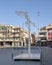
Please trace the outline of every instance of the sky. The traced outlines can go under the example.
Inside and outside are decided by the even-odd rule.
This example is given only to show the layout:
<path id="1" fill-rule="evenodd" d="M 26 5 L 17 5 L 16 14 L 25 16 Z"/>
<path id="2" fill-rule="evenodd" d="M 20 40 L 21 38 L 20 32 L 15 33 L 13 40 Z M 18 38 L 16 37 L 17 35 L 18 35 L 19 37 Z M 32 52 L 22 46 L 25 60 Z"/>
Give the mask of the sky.
<path id="1" fill-rule="evenodd" d="M 31 27 L 31 32 L 35 32 L 39 29 L 37 29 L 39 27 L 40 28 L 44 26 L 46 26 L 50 24 L 52 24 L 52 0 L 0 0 L 0 24 L 3 24 L 10 25 L 24 27 L 22 28 L 28 29 L 28 26 L 26 24 L 27 21 L 26 20 L 24 17 L 16 14 L 16 11 L 23 11 L 24 13 L 24 11 L 28 12 L 29 18 L 37 27 L 37 28 L 35 27 L 31 24 L 30 29 Z M 38 14 L 38 10 L 39 12 L 39 17 Z"/>

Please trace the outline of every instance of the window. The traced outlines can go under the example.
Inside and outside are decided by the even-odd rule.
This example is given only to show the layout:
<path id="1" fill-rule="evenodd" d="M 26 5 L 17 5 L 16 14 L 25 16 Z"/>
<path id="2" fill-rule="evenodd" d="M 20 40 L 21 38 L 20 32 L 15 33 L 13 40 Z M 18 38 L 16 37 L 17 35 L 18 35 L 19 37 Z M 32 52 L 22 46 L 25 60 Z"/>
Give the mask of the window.
<path id="1" fill-rule="evenodd" d="M 46 35 L 46 32 L 42 32 L 40 33 L 38 34 L 40 35 Z"/>
<path id="2" fill-rule="evenodd" d="M 2 27 L 2 30 L 6 30 L 5 26 L 3 29 Z"/>
<path id="3" fill-rule="evenodd" d="M 46 40 L 46 36 L 45 38 L 41 38 L 41 40 Z"/>

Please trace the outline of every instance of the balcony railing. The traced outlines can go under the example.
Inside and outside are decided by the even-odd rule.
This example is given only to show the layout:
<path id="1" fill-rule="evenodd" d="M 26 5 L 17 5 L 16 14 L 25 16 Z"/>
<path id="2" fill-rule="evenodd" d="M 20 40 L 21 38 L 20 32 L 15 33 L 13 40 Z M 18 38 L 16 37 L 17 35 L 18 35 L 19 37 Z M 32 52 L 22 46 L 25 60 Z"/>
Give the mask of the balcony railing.
<path id="1" fill-rule="evenodd" d="M 46 35 L 38 35 L 38 37 L 46 37 Z"/>
<path id="2" fill-rule="evenodd" d="M 2 42 L 7 41 L 20 41 L 20 39 L 18 37 L 17 39 L 11 38 L 10 39 L 6 38 L 0 38 L 0 41 L 4 41 Z"/>

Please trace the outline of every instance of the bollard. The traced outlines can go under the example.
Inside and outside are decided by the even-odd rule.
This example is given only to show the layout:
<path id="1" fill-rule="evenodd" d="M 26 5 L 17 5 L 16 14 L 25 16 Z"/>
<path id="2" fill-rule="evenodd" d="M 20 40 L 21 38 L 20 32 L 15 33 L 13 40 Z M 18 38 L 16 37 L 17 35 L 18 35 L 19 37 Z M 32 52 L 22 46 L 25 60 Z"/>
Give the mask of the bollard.
<path id="1" fill-rule="evenodd" d="M 11 55 L 12 61 L 13 59 L 13 52 Z"/>

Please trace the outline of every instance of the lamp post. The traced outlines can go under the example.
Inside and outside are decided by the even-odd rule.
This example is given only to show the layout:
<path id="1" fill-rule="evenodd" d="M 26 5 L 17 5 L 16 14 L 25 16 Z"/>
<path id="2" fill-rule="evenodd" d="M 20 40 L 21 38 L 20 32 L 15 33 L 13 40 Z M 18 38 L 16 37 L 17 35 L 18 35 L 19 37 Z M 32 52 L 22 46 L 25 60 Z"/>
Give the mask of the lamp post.
<path id="1" fill-rule="evenodd" d="M 39 20 L 40 12 L 38 10 L 38 43 L 40 43 L 39 33 Z M 38 44 L 40 45 L 42 44 Z"/>

